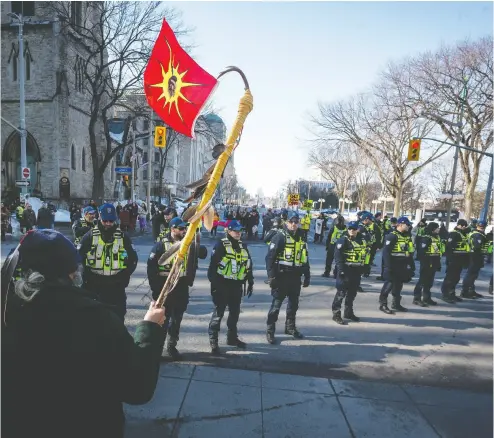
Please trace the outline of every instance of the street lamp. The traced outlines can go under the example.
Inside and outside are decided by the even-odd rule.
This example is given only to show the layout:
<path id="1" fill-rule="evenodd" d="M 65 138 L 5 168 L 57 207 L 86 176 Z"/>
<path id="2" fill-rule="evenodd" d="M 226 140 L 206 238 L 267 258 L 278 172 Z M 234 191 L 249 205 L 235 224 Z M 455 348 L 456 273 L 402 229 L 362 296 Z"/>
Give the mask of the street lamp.
<path id="1" fill-rule="evenodd" d="M 319 210 L 322 210 L 322 204 L 326 201 L 322 198 L 319 198 L 318 201 L 320 203 L 320 207 Z"/>
<path id="2" fill-rule="evenodd" d="M 25 67 L 24 60 L 23 37 L 23 25 L 24 23 L 22 15 L 10 12 L 6 15 L 12 18 L 18 20 L 19 34 L 18 32 L 19 46 L 18 68 L 19 72 L 19 88 L 20 92 L 19 96 L 20 102 L 20 132 L 21 154 L 21 179 L 24 179 L 23 173 L 23 169 L 27 167 L 26 148 L 26 135 L 27 137 L 25 118 Z M 21 192 L 25 198 L 27 192 L 27 186 L 21 186 Z"/>
<path id="3" fill-rule="evenodd" d="M 373 200 L 372 203 L 375 206 L 374 209 L 375 210 L 374 213 L 377 213 L 377 204 L 379 204 L 382 202 L 379 200 Z"/>

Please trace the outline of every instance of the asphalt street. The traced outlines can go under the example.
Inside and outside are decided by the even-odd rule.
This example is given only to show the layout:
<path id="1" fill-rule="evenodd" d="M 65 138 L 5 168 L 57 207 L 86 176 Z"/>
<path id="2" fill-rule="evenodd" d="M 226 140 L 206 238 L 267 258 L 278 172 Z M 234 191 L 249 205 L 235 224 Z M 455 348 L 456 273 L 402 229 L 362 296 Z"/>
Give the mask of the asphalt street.
<path id="1" fill-rule="evenodd" d="M 214 239 L 204 238 L 201 242 L 208 247 L 208 259 L 200 261 L 195 283 L 190 292 L 190 302 L 183 320 L 178 348 L 184 355 L 184 363 L 267 372 L 293 374 L 334 379 L 381 381 L 492 392 L 493 327 L 492 296 L 487 294 L 489 277 L 492 273 L 492 265 L 486 265 L 477 281 L 477 291 L 485 296 L 477 300 L 469 300 L 453 305 L 438 301 L 438 306 L 423 308 L 412 305 L 412 292 L 416 278 L 404 287 L 402 303 L 410 312 L 388 316 L 378 311 L 378 296 L 383 283 L 374 278 L 380 274 L 380 256 L 376 257 L 377 266 L 372 268 L 371 277 L 362 281 L 363 293 L 359 293 L 355 302 L 355 312 L 362 322 L 339 326 L 332 321 L 331 305 L 335 292 L 335 280 L 320 277 L 324 269 L 325 245 L 309 243 L 312 279 L 310 286 L 302 291 L 297 321 L 298 328 L 306 337 L 297 341 L 283 334 L 285 305 L 282 307 L 276 333 L 278 341 L 276 345 L 268 345 L 265 339 L 266 317 L 271 301 L 264 264 L 266 245 L 260 242 L 249 243 L 254 265 L 255 283 L 253 297 L 243 300 L 239 324 L 239 337 L 249 345 L 245 351 L 226 346 L 226 316 L 223 321 L 220 343 L 223 353 L 219 358 L 210 354 L 207 331 L 212 308 L 206 272 Z M 150 298 L 146 274 L 146 262 L 152 243 L 150 236 L 146 235 L 133 238 L 139 257 L 139 264 L 128 288 L 128 309 L 126 324 L 131 332 L 142 318 Z M 445 268 L 437 274 L 432 297 L 438 299 Z M 2 244 L 3 260 L 14 243 Z"/>

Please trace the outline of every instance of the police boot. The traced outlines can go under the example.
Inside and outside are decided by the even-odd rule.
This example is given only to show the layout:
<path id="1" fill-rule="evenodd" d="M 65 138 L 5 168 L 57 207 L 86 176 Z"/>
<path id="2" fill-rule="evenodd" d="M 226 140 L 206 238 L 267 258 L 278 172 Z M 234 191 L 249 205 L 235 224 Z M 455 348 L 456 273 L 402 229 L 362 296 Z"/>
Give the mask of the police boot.
<path id="1" fill-rule="evenodd" d="M 328 271 L 324 271 L 324 273 L 320 276 L 327 278 L 331 277 L 330 276 L 329 272 Z"/>
<path id="2" fill-rule="evenodd" d="M 297 339 L 299 339 L 303 338 L 303 336 L 297 329 L 295 323 L 295 319 L 291 320 L 293 319 L 288 320 L 287 318 L 285 325 L 285 334 L 290 335 Z"/>
<path id="3" fill-rule="evenodd" d="M 433 300 L 430 297 L 423 300 L 423 301 L 426 305 L 430 305 L 434 306 L 437 305 L 437 302 Z"/>
<path id="4" fill-rule="evenodd" d="M 358 287 L 357 291 L 363 293 L 361 292 L 365 292 L 364 291 L 361 286 L 358 286 Z"/>
<path id="5" fill-rule="evenodd" d="M 236 331 L 234 331 L 228 330 L 227 337 L 227 345 L 232 346 L 236 346 L 234 347 L 245 349 L 247 346 L 247 344 L 240 340 L 238 338 Z"/>
<path id="6" fill-rule="evenodd" d="M 380 281 L 384 281 L 384 278 L 382 276 L 378 276 L 377 278 L 376 276 L 376 280 Z"/>
<path id="7" fill-rule="evenodd" d="M 182 355 L 179 352 L 176 347 L 176 342 L 171 339 L 170 339 L 167 346 L 167 352 L 170 358 L 173 360 L 177 361 L 182 359 Z"/>
<path id="8" fill-rule="evenodd" d="M 219 348 L 218 341 L 218 333 L 211 331 L 209 331 L 209 340 L 211 349 L 211 353 L 217 355 L 221 353 Z"/>
<path id="9" fill-rule="evenodd" d="M 462 290 L 460 297 L 466 299 L 476 299 L 478 298 L 469 291 L 466 291 Z"/>
<path id="10" fill-rule="evenodd" d="M 385 303 L 386 304 L 380 304 L 379 309 L 381 311 L 384 313 L 389 314 L 394 314 L 394 312 L 387 307 L 389 306 Z"/>
<path id="11" fill-rule="evenodd" d="M 333 313 L 333 317 L 332 319 L 338 324 L 342 325 L 346 325 L 345 321 L 341 318 L 341 311 L 340 311 Z"/>
<path id="12" fill-rule="evenodd" d="M 453 295 L 445 295 L 443 294 L 441 298 L 444 302 L 451 304 L 456 304 L 457 300 L 455 296 Z M 462 299 L 458 298 L 459 299 L 461 300 Z"/>
<path id="13" fill-rule="evenodd" d="M 391 308 L 396 311 L 406 312 L 409 310 L 401 305 L 401 298 L 395 299 L 397 298 L 393 298 Z"/>
<path id="14" fill-rule="evenodd" d="M 417 305 L 421 307 L 427 307 L 427 304 L 419 298 L 414 298 L 413 302 L 411 302 L 415 305 Z"/>
<path id="15" fill-rule="evenodd" d="M 344 316 L 342 316 L 346 319 L 348 319 L 354 322 L 360 322 L 360 318 L 355 315 L 353 309 L 354 308 L 350 308 L 346 307 L 344 312 Z"/>
<path id="16" fill-rule="evenodd" d="M 272 325 L 268 325 L 266 335 L 267 342 L 270 344 L 275 344 L 275 335 L 274 337 L 275 331 L 275 324 L 270 324 Z"/>

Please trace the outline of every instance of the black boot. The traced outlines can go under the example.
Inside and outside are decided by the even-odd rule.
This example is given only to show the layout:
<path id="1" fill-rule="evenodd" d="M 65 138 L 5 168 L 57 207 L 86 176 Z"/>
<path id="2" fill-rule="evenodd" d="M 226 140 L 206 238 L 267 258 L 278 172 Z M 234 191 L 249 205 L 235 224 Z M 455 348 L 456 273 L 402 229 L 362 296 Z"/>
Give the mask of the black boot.
<path id="1" fill-rule="evenodd" d="M 295 320 L 291 320 L 287 320 L 285 324 L 285 334 L 291 335 L 292 336 L 296 339 L 302 339 L 303 335 L 298 331 L 295 324 Z"/>
<path id="2" fill-rule="evenodd" d="M 441 299 L 445 302 L 451 304 L 456 304 L 457 300 L 454 298 L 457 298 L 452 296 L 446 295 L 442 295 Z"/>
<path id="3" fill-rule="evenodd" d="M 360 318 L 356 316 L 351 308 L 350 309 L 346 308 L 344 314 L 344 318 L 347 319 L 348 319 L 354 322 L 360 322 Z"/>
<path id="4" fill-rule="evenodd" d="M 357 291 L 363 293 L 361 292 L 365 292 L 364 291 L 360 285 L 357 290 Z"/>
<path id="5" fill-rule="evenodd" d="M 330 276 L 329 272 L 325 271 L 321 276 L 327 278 L 331 277 Z"/>
<path id="6" fill-rule="evenodd" d="M 332 319 L 338 324 L 342 325 L 346 325 L 344 321 L 341 317 L 341 311 L 339 311 L 334 313 Z"/>
<path id="7" fill-rule="evenodd" d="M 376 280 L 380 281 L 384 281 L 384 278 L 382 276 L 378 276 L 377 278 L 376 276 Z"/>
<path id="8" fill-rule="evenodd" d="M 421 307 L 427 307 L 427 304 L 419 298 L 414 298 L 413 303 L 415 305 L 417 305 Z"/>
<path id="9" fill-rule="evenodd" d="M 266 335 L 267 342 L 270 344 L 275 344 L 275 335 L 274 337 L 275 331 L 275 324 L 270 324 L 272 325 L 268 325 Z"/>
<path id="10" fill-rule="evenodd" d="M 401 305 L 401 297 L 398 299 L 393 298 L 391 308 L 396 311 L 405 312 L 406 312 L 409 310 Z"/>
<path id="11" fill-rule="evenodd" d="M 234 347 L 245 349 L 248 345 L 242 341 L 238 339 L 238 336 L 236 332 L 232 331 L 229 330 L 227 334 L 227 345 L 232 346 L 236 346 Z"/>
<path id="12" fill-rule="evenodd" d="M 437 302 L 433 300 L 430 298 L 426 298 L 426 299 L 422 301 L 427 305 L 431 305 L 433 306 L 437 305 Z"/>
<path id="13" fill-rule="evenodd" d="M 379 309 L 381 311 L 387 314 L 394 314 L 394 312 L 388 308 L 387 304 L 380 304 Z"/>
<path id="14" fill-rule="evenodd" d="M 176 347 L 176 345 L 172 344 L 169 343 L 167 347 L 167 352 L 168 354 L 171 359 L 177 361 L 182 359 L 182 355 L 179 352 Z"/>

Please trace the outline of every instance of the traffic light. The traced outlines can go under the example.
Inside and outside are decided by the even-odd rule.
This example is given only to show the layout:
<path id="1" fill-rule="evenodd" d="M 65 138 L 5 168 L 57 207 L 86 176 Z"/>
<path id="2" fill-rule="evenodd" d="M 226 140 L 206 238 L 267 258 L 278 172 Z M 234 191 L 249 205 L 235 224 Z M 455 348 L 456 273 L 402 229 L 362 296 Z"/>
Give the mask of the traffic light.
<path id="1" fill-rule="evenodd" d="M 166 145 L 166 127 L 161 126 L 158 126 L 155 128 L 154 145 L 156 147 L 164 148 Z"/>
<path id="2" fill-rule="evenodd" d="M 122 178 L 123 185 L 126 187 L 128 187 L 129 177 L 128 175 L 124 175 Z"/>
<path id="3" fill-rule="evenodd" d="M 413 139 L 409 141 L 408 156 L 408 158 L 407 156 L 408 161 L 419 161 L 421 143 L 421 139 Z"/>

